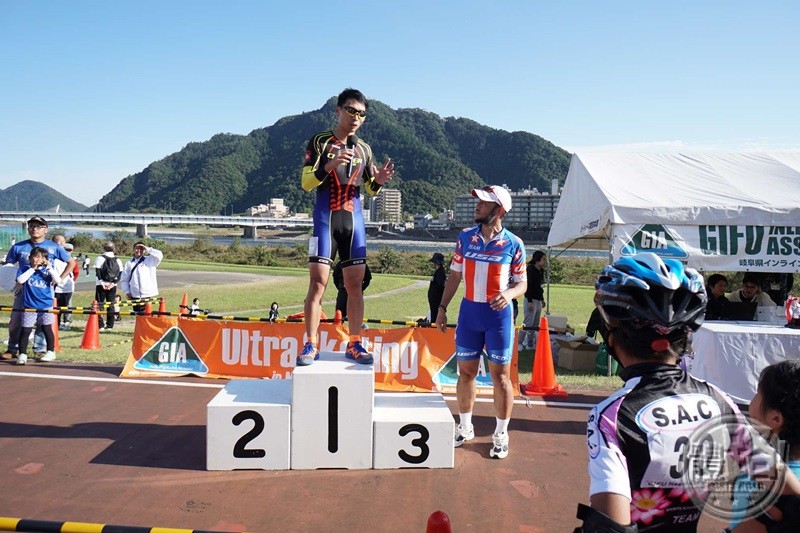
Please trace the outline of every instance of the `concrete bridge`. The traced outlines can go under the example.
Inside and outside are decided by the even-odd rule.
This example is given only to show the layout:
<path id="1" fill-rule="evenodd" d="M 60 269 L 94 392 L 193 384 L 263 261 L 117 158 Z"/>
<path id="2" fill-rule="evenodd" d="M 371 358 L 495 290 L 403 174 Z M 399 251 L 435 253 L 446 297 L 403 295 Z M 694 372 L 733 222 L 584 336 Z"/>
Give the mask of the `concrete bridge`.
<path id="1" fill-rule="evenodd" d="M 289 228 L 312 227 L 314 222 L 309 218 L 273 218 L 238 216 L 175 214 L 113 213 L 79 212 L 75 213 L 61 212 L 4 211 L 0 211 L 0 220 L 20 223 L 24 225 L 27 220 L 36 215 L 44 217 L 51 226 L 61 223 L 99 223 L 110 224 L 115 226 L 136 225 L 136 236 L 141 237 L 148 237 L 148 225 L 198 225 L 242 227 L 244 231 L 244 238 L 257 238 L 257 228 Z M 389 224 L 384 222 L 367 222 L 365 227 L 383 230 Z"/>

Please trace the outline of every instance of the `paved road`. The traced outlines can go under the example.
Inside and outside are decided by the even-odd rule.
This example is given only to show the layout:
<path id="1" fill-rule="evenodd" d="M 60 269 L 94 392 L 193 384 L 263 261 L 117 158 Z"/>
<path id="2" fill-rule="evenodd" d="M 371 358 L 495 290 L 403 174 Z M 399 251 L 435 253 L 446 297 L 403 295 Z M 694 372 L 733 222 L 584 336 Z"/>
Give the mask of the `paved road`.
<path id="1" fill-rule="evenodd" d="M 158 274 L 158 282 L 159 288 L 180 288 L 195 285 L 213 285 L 259 283 L 282 280 L 280 279 L 291 279 L 287 277 L 247 273 L 231 273 L 163 270 L 159 269 Z M 83 270 L 78 282 L 78 291 L 90 291 L 95 283 L 95 277 L 83 275 Z"/>

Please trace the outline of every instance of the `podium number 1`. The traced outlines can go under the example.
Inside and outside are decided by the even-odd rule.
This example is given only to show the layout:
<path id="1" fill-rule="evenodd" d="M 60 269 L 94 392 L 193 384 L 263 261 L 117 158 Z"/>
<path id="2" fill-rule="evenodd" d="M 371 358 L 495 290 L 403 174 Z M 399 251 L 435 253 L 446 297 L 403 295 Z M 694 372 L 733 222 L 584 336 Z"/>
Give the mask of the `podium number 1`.
<path id="1" fill-rule="evenodd" d="M 338 450 L 338 388 L 332 385 L 328 390 L 328 444 L 327 448 L 330 453 L 336 453 Z"/>
<path id="2" fill-rule="evenodd" d="M 233 424 L 237 426 L 241 425 L 245 420 L 253 420 L 253 427 L 239 439 L 237 441 L 233 449 L 233 455 L 237 458 L 262 458 L 266 456 L 266 451 L 263 449 L 249 449 L 245 447 L 262 433 L 265 427 L 264 419 L 258 412 L 250 410 L 238 412 L 232 419 Z"/>

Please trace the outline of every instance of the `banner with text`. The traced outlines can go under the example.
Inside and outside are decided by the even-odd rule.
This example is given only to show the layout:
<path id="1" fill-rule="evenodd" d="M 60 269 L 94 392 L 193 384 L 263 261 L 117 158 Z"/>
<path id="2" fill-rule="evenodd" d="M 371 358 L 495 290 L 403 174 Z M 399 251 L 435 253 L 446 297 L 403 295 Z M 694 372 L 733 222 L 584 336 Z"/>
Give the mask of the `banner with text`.
<path id="1" fill-rule="evenodd" d="M 281 323 L 196 320 L 174 317 L 137 317 L 132 347 L 121 377 L 194 375 L 212 378 L 257 378 L 290 379 L 297 356 L 305 341 L 305 326 L 301 323 Z M 371 329 L 363 331 L 364 345 L 374 354 L 375 389 L 390 391 L 437 391 L 454 394 L 457 380 L 457 369 L 453 328 L 443 333 L 434 328 L 399 328 L 395 329 Z M 339 352 L 343 358 L 349 335 L 345 325 L 320 324 L 319 336 L 320 352 Z M 484 354 L 479 368 L 478 387 L 480 394 L 492 394 L 492 385 L 487 359 Z M 515 341 L 511 373 L 514 390 L 518 390 L 518 355 Z"/>
<path id="2" fill-rule="evenodd" d="M 614 225 L 613 259 L 646 251 L 653 252 L 664 258 L 678 259 L 696 269 L 706 271 L 755 271 L 792 273 L 800 271 L 800 226 L 709 225 L 677 225 L 646 224 L 642 225 Z"/>

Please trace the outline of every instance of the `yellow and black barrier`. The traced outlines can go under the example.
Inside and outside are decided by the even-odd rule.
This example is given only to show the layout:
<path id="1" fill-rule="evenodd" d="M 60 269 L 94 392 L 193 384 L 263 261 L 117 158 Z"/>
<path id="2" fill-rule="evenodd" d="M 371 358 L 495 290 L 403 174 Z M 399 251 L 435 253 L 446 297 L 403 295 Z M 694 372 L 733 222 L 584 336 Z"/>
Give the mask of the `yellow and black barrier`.
<path id="1" fill-rule="evenodd" d="M 158 316 L 177 317 L 208 320 L 214 320 L 248 322 L 305 323 L 304 318 L 281 318 L 271 319 L 264 317 L 241 317 L 230 315 L 223 315 L 199 313 L 195 315 L 191 315 L 185 312 L 164 312 L 152 311 L 151 316 Z M 58 307 L 50 309 L 21 309 L 8 306 L 0 306 L 0 311 L 39 312 L 45 312 L 58 313 L 63 311 L 81 315 L 87 315 L 96 314 L 105 315 L 107 311 L 81 307 Z M 435 324 L 418 321 L 403 321 L 367 318 L 362 321 L 369 324 L 394 325 L 412 327 L 435 327 Z M 119 316 L 141 316 L 146 314 L 142 312 L 138 313 L 131 311 L 119 311 Z M 515 326 L 515 330 L 540 331 L 538 326 L 529 327 L 521 326 Z M 330 318 L 320 320 L 321 323 L 347 322 L 347 319 L 341 320 Z M 558 334 L 560 331 L 548 330 L 553 334 Z M 447 324 L 448 327 L 456 327 L 456 324 Z"/>
<path id="2" fill-rule="evenodd" d="M 32 532 L 39 533 L 225 533 L 218 531 L 171 528 L 153 527 L 143 527 L 99 524 L 78 522 L 61 522 L 5 517 L 0 517 L 0 531 Z"/>

